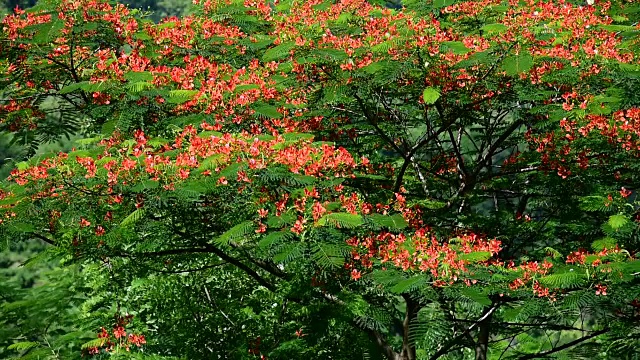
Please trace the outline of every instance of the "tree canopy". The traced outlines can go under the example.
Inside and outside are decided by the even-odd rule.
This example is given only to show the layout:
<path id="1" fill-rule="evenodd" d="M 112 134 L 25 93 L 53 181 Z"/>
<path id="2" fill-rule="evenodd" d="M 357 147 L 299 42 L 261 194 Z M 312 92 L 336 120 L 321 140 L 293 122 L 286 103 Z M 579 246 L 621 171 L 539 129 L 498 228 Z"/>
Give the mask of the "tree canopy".
<path id="1" fill-rule="evenodd" d="M 102 0 L 41 0 L 33 7 L 4 18 L 0 52 L 0 133 L 26 150 L 0 188 L 0 234 L 8 248 L 45 245 L 27 264 L 56 264 L 31 290 L 3 284 L 0 355 L 21 358 L 115 357 L 149 359 L 423 359 L 611 359 L 638 356 L 640 292 L 638 189 L 640 142 L 640 6 L 630 1 L 512 0 L 408 0 L 394 6 L 366 0 L 313 1 L 195 0 L 191 15 L 153 22 L 144 12 Z M 46 152 L 42 146 L 65 138 L 75 144 L 68 151 Z"/>

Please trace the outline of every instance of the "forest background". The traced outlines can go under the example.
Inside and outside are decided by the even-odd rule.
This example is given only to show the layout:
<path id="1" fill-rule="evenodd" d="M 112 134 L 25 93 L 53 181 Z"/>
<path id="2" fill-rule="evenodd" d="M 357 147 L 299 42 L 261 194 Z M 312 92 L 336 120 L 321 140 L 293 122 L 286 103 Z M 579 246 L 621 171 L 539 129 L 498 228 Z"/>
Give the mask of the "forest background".
<path id="1" fill-rule="evenodd" d="M 55 266 L 55 262 L 28 267 L 23 266 L 28 259 L 32 258 L 44 249 L 46 245 L 37 241 L 32 241 L 13 246 L 0 246 L 0 283 L 4 284 L 5 289 L 13 287 L 24 290 L 24 294 L 28 294 L 33 291 L 35 286 L 43 285 L 42 275 L 49 273 Z M 161 0 L 137 1 L 122 1 L 132 8 L 137 8 L 148 12 L 151 17 L 156 21 L 169 16 L 180 16 L 188 14 L 191 3 L 187 0 Z M 11 136 L 4 132 L 0 137 L 0 178 L 6 178 L 16 162 L 25 156 L 26 149 L 24 145 L 11 143 Z M 0 18 L 4 18 L 7 14 L 11 14 L 16 7 L 20 9 L 28 9 L 36 4 L 36 0 L 7 0 L 0 3 Z M 73 140 L 63 139 L 41 146 L 37 153 L 42 153 L 50 151 L 68 151 L 73 145 Z M 0 357 L 9 356 L 6 349 L 0 349 Z"/>

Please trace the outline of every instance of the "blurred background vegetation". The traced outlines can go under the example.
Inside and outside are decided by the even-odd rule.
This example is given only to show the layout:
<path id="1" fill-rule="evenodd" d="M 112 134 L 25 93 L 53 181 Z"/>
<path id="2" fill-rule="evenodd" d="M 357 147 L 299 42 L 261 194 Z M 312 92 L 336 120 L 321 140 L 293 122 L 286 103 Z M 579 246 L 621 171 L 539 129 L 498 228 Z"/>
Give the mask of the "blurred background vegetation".
<path id="1" fill-rule="evenodd" d="M 73 329 L 73 318 L 81 315 L 80 303 L 87 300 L 83 298 L 82 281 L 67 271 L 63 274 L 56 261 L 48 263 L 37 262 L 37 265 L 31 265 L 29 260 L 41 254 L 46 246 L 43 242 L 13 243 L 9 246 L 9 239 L 0 237 L 0 358 L 7 358 L 16 353 L 7 349 L 8 345 L 15 341 L 31 341 L 50 344 L 48 349 L 40 349 L 46 352 L 53 351 L 54 355 L 60 358 L 81 355 L 76 353 L 72 355 L 63 351 L 78 345 L 73 343 L 95 337 L 90 324 L 87 329 Z M 191 7 L 191 0 L 125 0 L 120 2 L 147 12 L 152 20 L 156 22 L 170 16 L 180 16 L 189 14 Z M 23 161 L 28 154 L 26 147 L 12 142 L 11 135 L 0 133 L 0 178 L 6 178 L 16 162 Z M 0 18 L 12 13 L 15 8 L 26 9 L 36 4 L 37 0 L 1 0 L 0 5 Z M 69 150 L 73 145 L 73 137 L 59 141 L 42 144 L 35 153 Z M 51 355 L 32 351 L 30 356 Z M 57 342 L 66 343 L 61 348 Z"/>
<path id="2" fill-rule="evenodd" d="M 166 17 L 173 16 L 179 16 L 189 14 L 191 7 L 191 0 L 123 0 L 118 2 L 126 4 L 132 8 L 136 8 L 150 12 L 150 17 L 156 22 Z M 17 7 L 24 9 L 33 6 L 36 2 L 36 0 L 3 0 L 0 4 L 0 12 L 3 14 L 7 14 Z"/>

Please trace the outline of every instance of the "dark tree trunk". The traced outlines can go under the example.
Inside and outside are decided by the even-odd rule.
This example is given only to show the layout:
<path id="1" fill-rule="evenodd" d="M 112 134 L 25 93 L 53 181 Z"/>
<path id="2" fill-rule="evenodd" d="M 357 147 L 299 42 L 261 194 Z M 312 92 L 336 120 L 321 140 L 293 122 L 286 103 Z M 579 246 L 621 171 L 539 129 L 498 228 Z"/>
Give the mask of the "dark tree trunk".
<path id="1" fill-rule="evenodd" d="M 411 322 L 415 319 L 420 308 L 419 304 L 408 295 L 406 293 L 403 297 L 406 303 L 406 308 L 405 317 L 403 321 L 403 346 L 402 351 L 399 355 L 398 360 L 416 360 L 416 353 L 415 344 L 411 343 L 409 339 L 410 326 Z"/>
<path id="2" fill-rule="evenodd" d="M 487 358 L 488 345 L 490 336 L 491 328 L 492 312 L 483 321 L 479 323 L 478 328 L 477 340 L 475 347 L 475 360 L 486 360 Z"/>
<path id="3" fill-rule="evenodd" d="M 402 331 L 403 341 L 402 348 L 400 352 L 395 351 L 388 343 L 382 334 L 374 330 L 369 330 L 369 334 L 373 337 L 386 359 L 391 360 L 416 360 L 416 352 L 415 345 L 409 339 L 410 326 L 413 320 L 414 321 L 421 306 L 418 302 L 414 300 L 408 295 L 404 293 L 403 297 L 406 303 L 406 307 L 405 316 L 402 323 Z"/>

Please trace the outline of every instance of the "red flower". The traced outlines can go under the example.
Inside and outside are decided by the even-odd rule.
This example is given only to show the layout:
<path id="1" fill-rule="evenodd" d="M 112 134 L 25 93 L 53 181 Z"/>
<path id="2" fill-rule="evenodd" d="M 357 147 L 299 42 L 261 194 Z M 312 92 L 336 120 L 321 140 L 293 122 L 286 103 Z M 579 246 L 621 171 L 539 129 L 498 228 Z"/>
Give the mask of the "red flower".
<path id="1" fill-rule="evenodd" d="M 630 196 L 632 192 L 624 187 L 622 187 L 620 191 L 621 196 L 624 198 L 626 198 Z"/>
<path id="2" fill-rule="evenodd" d="M 125 158 L 122 162 L 122 167 L 123 169 L 128 171 L 133 169 L 137 166 L 137 162 L 136 161 L 129 158 Z"/>
<path id="3" fill-rule="evenodd" d="M 360 279 L 361 277 L 361 272 L 359 270 L 355 269 L 354 268 L 351 272 L 351 278 L 356 281 Z"/>
<path id="4" fill-rule="evenodd" d="M 327 211 L 320 202 L 316 201 L 312 209 L 312 213 L 314 220 L 314 221 L 318 221 L 319 218 L 323 216 L 326 212 Z"/>
<path id="5" fill-rule="evenodd" d="M 601 296 L 606 296 L 607 294 L 607 286 L 600 284 L 596 284 L 598 285 L 595 285 L 596 292 L 594 293 L 598 296 L 603 295 Z"/>
<path id="6" fill-rule="evenodd" d="M 118 339 L 122 337 L 126 336 L 126 332 L 122 326 L 117 326 L 119 327 L 114 328 L 113 333 L 115 338 Z"/>
<path id="7" fill-rule="evenodd" d="M 136 346 L 140 347 L 144 344 L 146 344 L 146 340 L 144 336 L 145 335 L 129 334 L 129 338 L 128 339 L 129 343 L 136 345 Z"/>
<path id="8" fill-rule="evenodd" d="M 258 227 L 259 228 L 254 231 L 257 233 L 262 233 L 266 232 L 267 228 L 265 224 L 261 223 L 259 223 Z"/>
<path id="9" fill-rule="evenodd" d="M 294 233 L 301 235 L 305 228 L 304 225 L 306 223 L 306 219 L 300 216 L 296 221 L 294 225 L 290 230 Z"/>
<path id="10" fill-rule="evenodd" d="M 180 169 L 179 172 L 179 177 L 184 180 L 185 178 L 186 180 L 189 176 L 189 170 L 185 169 Z"/>

